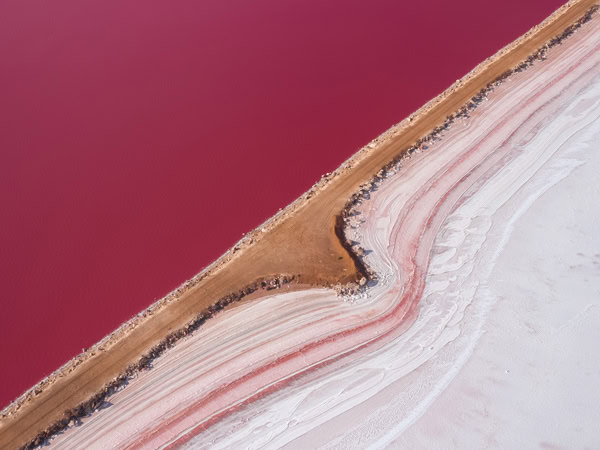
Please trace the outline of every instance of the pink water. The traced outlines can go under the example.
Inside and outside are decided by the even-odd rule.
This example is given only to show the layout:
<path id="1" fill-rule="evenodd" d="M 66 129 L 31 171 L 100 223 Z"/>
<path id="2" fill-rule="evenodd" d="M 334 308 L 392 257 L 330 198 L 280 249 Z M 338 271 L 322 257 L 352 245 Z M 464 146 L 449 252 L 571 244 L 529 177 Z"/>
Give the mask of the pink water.
<path id="1" fill-rule="evenodd" d="M 365 143 L 442 91 L 476 64 L 536 24 L 563 3 L 559 0 L 508 0 L 500 4 L 471 0 L 426 2 L 313 0 L 202 0 L 159 1 L 105 0 L 101 2 L 6 0 L 0 3 L 0 282 L 2 291 L 0 315 L 0 407 L 44 376 L 213 261 L 246 232 L 283 207 Z"/>

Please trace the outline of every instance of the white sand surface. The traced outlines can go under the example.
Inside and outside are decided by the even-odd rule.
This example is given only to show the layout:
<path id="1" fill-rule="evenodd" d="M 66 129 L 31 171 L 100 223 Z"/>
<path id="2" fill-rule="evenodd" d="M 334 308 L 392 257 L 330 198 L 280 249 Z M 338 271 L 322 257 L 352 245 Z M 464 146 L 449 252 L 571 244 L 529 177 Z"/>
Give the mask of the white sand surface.
<path id="1" fill-rule="evenodd" d="M 391 443 L 393 447 L 416 448 L 426 445 L 431 448 L 596 448 L 600 447 L 600 194 L 600 119 L 596 121 L 574 136 L 544 165 L 528 187 L 515 196 L 513 201 L 528 209 L 515 212 L 510 219 L 509 237 L 498 236 L 497 257 L 486 282 L 479 284 L 474 301 L 489 306 L 471 355 L 444 390 L 417 421 L 404 430 L 394 429 L 382 436 L 380 444 Z M 476 307 L 462 321 L 475 319 Z M 600 83 L 594 87 L 600 96 Z"/>
<path id="2" fill-rule="evenodd" d="M 197 448 L 445 448 L 600 447 L 600 352 L 596 351 L 600 328 L 600 30 L 597 19 L 550 53 L 548 60 L 510 78 L 466 121 L 455 124 L 439 143 L 405 161 L 359 208 L 360 212 L 347 234 L 367 250 L 366 261 L 380 276 L 364 295 L 345 300 L 324 289 L 283 293 L 225 311 L 175 347 L 110 400 L 112 404 L 55 438 L 51 444 L 61 448 L 82 448 L 187 446 Z"/>

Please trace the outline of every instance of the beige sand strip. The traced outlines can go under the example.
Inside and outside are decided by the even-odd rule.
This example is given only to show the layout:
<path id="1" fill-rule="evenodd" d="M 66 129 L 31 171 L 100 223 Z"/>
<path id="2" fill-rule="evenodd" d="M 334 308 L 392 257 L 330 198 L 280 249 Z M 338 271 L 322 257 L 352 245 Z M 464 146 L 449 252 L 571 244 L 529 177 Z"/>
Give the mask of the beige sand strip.
<path id="1" fill-rule="evenodd" d="M 448 116 L 456 112 L 490 83 L 521 62 L 583 16 L 598 0 L 581 0 L 567 3 L 545 21 L 483 63 L 431 102 L 358 152 L 335 172 L 326 176 L 309 191 L 283 211 L 248 235 L 210 267 L 168 296 L 137 316 L 99 343 L 44 380 L 3 411 L 0 421 L 0 448 L 14 448 L 22 446 L 65 417 L 65 412 L 76 408 L 104 389 L 107 384 L 121 375 L 170 334 L 183 328 L 218 300 L 233 294 L 239 295 L 245 287 L 281 276 L 294 277 L 303 285 L 331 285 L 356 281 L 362 276 L 357 270 L 354 259 L 344 248 L 336 234 L 336 223 L 349 198 L 391 160 L 402 154 L 419 139 L 443 124 Z"/>

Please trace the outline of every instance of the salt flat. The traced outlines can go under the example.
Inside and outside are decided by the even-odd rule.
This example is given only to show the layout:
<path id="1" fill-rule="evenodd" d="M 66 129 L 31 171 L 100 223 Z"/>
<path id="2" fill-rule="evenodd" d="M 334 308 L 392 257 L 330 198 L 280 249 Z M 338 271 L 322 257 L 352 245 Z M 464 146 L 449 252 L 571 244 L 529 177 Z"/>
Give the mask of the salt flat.
<path id="1" fill-rule="evenodd" d="M 404 448 L 416 448 L 424 443 L 437 448 L 451 444 L 459 447 L 596 448 L 600 443 L 597 426 L 600 422 L 600 355 L 596 349 L 600 338 L 600 209 L 596 201 L 599 191 L 597 176 L 600 170 L 600 121 L 597 117 L 569 139 L 520 192 L 504 207 L 509 226 L 507 237 L 498 232 L 493 238 L 498 244 L 487 255 L 495 261 L 488 279 L 478 285 L 471 309 L 461 323 L 481 321 L 481 328 L 473 331 L 478 337 L 470 356 L 442 392 L 412 426 L 400 433 L 390 432 L 380 441 Z M 477 259 L 474 273 L 481 273 L 487 259 Z M 596 82 L 588 94 L 600 96 L 600 83 Z M 482 306 L 479 311 L 474 302 Z"/>
<path id="2" fill-rule="evenodd" d="M 277 294 L 224 311 L 155 362 L 153 369 L 142 373 L 125 388 L 110 398 L 110 405 L 55 438 L 51 444 L 60 448 L 79 448 L 187 446 L 198 448 L 381 448 L 386 446 L 408 448 L 561 446 L 568 447 L 598 447 L 600 356 L 594 349 L 600 333 L 600 240 L 598 236 L 600 176 L 600 27 L 597 17 L 539 62 L 500 85 L 469 118 L 454 124 L 440 141 L 403 160 L 357 209 L 345 233 L 366 250 L 365 262 L 378 274 L 364 294 L 343 298 L 324 288 Z"/>

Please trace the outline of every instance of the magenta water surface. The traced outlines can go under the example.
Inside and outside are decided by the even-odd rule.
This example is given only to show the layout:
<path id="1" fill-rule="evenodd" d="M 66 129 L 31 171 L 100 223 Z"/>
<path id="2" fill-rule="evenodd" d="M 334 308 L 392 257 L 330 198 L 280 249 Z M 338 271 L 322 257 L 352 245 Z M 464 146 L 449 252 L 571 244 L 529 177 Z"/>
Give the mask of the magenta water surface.
<path id="1" fill-rule="evenodd" d="M 546 17 L 563 2 L 556 0 L 484 2 L 474 0 L 415 2 L 384 0 L 373 1 L 309 0 L 201 0 L 158 1 L 106 0 L 100 2 L 7 0 L 0 4 L 0 193 L 0 284 L 2 291 L 0 319 L 0 407 L 7 404 L 27 388 L 210 263 L 248 231 L 305 191 L 324 173 L 332 170 L 361 146 L 426 102 L 491 54 Z"/>

